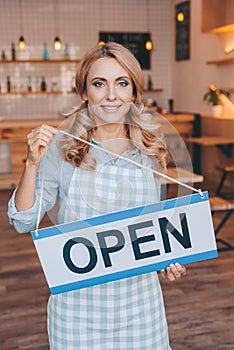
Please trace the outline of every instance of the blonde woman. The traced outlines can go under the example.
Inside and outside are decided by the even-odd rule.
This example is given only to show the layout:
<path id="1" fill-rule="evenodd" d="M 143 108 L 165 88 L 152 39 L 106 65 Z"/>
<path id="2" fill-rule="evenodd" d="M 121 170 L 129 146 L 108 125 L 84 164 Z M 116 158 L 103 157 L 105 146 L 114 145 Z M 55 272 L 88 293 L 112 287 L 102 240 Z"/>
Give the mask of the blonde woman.
<path id="1" fill-rule="evenodd" d="M 40 199 L 40 179 L 43 172 L 43 193 L 41 217 L 54 206 L 57 198 L 59 203 L 58 222 L 62 223 L 82 219 L 132 207 L 153 203 L 160 200 L 160 179 L 154 177 L 151 171 L 146 171 L 118 156 L 122 155 L 148 167 L 156 167 L 161 171 L 165 170 L 167 153 L 164 143 L 157 135 L 158 121 L 141 108 L 141 96 L 144 84 L 140 65 L 132 53 L 124 47 L 116 43 L 108 43 L 102 46 L 96 46 L 86 54 L 80 63 L 76 78 L 76 88 L 84 103 L 72 112 L 63 124 L 62 129 L 69 133 L 72 137 L 60 133 L 55 129 L 47 125 L 34 129 L 28 136 L 28 153 L 24 171 L 19 184 L 9 203 L 9 212 L 10 221 L 19 232 L 26 232 L 35 228 L 38 214 Z M 138 276 L 57 295 L 51 296 L 48 303 L 48 329 L 50 348 L 56 350 L 94 349 L 99 350 L 170 350 L 163 299 L 157 273 L 153 272 Z M 180 277 L 186 273 L 186 267 L 176 264 L 168 267 L 164 273 L 170 281 Z M 75 136 L 89 142 L 87 144 L 75 138 Z"/>

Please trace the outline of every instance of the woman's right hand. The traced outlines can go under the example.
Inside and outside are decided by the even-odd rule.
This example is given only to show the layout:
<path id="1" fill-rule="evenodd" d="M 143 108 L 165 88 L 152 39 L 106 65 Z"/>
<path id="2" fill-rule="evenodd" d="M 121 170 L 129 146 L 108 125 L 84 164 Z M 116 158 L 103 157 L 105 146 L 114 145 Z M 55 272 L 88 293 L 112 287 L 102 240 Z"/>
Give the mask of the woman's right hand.
<path id="1" fill-rule="evenodd" d="M 29 163 L 33 165 L 38 165 L 42 157 L 46 152 L 50 146 L 51 142 L 57 131 L 56 129 L 48 125 L 44 124 L 32 130 L 28 135 L 28 146 L 27 163 Z"/>

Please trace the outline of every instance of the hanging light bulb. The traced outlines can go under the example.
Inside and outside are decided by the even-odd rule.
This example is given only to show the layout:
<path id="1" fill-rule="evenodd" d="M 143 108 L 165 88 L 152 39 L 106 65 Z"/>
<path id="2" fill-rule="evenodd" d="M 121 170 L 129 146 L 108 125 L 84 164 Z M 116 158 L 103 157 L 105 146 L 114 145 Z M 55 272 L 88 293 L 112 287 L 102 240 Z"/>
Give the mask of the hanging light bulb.
<path id="1" fill-rule="evenodd" d="M 149 38 L 145 43 L 145 48 L 147 51 L 151 51 L 153 48 L 153 44 L 150 38 L 150 34 L 149 33 Z M 149 27 L 150 22 L 149 11 L 149 0 L 147 0 L 146 12 L 146 16 L 147 26 Z"/>
<path id="2" fill-rule="evenodd" d="M 57 35 L 54 40 L 54 49 L 57 51 L 61 50 L 62 46 L 62 44 L 60 39 Z"/>
<path id="3" fill-rule="evenodd" d="M 178 12 L 177 15 L 177 21 L 179 22 L 183 22 L 184 20 L 184 13 L 182 12 Z"/>
<path id="4" fill-rule="evenodd" d="M 22 5 L 22 0 L 20 0 L 19 2 L 19 6 L 20 22 L 20 28 L 22 34 L 23 32 L 23 22 Z M 19 39 L 18 46 L 21 51 L 25 50 L 26 46 L 26 43 L 23 35 L 21 35 Z"/>
<path id="5" fill-rule="evenodd" d="M 151 40 L 147 40 L 145 43 L 145 48 L 147 51 L 151 51 L 153 48 L 153 44 Z"/>
<path id="6" fill-rule="evenodd" d="M 21 51 L 25 50 L 26 46 L 26 42 L 25 41 L 24 36 L 21 35 L 19 39 L 18 46 Z"/>
<path id="7" fill-rule="evenodd" d="M 53 2 L 54 8 L 54 19 L 55 33 L 58 33 L 58 16 L 56 4 L 56 0 L 54 0 L 54 4 Z M 54 41 L 54 49 L 57 51 L 61 50 L 62 46 L 62 44 L 60 39 L 58 35 L 56 35 Z"/>

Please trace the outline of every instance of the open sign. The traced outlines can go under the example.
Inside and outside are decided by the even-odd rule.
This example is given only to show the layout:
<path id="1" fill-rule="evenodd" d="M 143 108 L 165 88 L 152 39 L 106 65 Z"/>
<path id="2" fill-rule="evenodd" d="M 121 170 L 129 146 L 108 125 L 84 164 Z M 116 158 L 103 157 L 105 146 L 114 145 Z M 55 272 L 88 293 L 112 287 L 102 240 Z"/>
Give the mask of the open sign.
<path id="1" fill-rule="evenodd" d="M 217 257 L 217 250 L 207 191 L 203 198 L 198 194 L 186 196 L 157 203 L 143 207 L 139 207 L 66 224 L 51 227 L 32 232 L 32 236 L 48 283 L 52 294 L 57 294 L 129 277 L 166 268 L 172 262 L 188 263 Z"/>

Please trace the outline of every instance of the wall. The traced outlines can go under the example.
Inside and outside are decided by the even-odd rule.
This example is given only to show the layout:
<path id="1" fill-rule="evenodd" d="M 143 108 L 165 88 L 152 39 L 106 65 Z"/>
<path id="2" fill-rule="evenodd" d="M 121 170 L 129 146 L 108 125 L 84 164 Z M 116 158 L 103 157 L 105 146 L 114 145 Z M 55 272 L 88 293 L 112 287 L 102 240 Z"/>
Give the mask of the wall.
<path id="1" fill-rule="evenodd" d="M 224 47 L 229 43 L 233 43 L 234 39 L 234 33 L 224 34 L 209 34 L 201 32 L 201 14 L 202 0 L 191 0 L 191 37 L 190 35 L 191 44 L 190 59 L 188 60 L 176 62 L 174 56 L 174 51 L 172 58 L 172 95 L 175 101 L 176 110 L 183 111 L 201 113 L 209 113 L 209 108 L 203 101 L 203 96 L 210 84 L 210 83 L 214 83 L 219 87 L 234 87 L 234 64 L 222 65 L 207 65 L 205 62 L 216 59 L 230 57 L 234 57 L 234 52 L 227 55 L 224 52 Z M 175 0 L 171 0 L 171 12 L 174 13 L 175 5 L 181 1 Z M 174 25 L 172 25 L 172 36 L 171 41 L 173 44 L 175 35 Z"/>
<path id="2" fill-rule="evenodd" d="M 152 66 L 150 71 L 144 71 L 145 81 L 150 73 L 152 76 L 154 88 L 162 88 L 164 92 L 146 94 L 144 98 L 153 97 L 163 109 L 168 109 L 168 100 L 171 96 L 171 83 L 172 79 L 171 62 L 171 31 L 170 0 L 121 0 L 117 1 L 111 0 L 55 0 L 56 7 L 53 0 L 22 0 L 20 9 L 20 0 L 0 0 L 0 51 L 4 50 L 9 58 L 11 42 L 17 43 L 20 35 L 24 35 L 28 46 L 24 52 L 16 52 L 19 58 L 42 57 L 43 43 L 47 43 L 50 57 L 59 58 L 63 53 L 57 53 L 52 49 L 53 39 L 58 34 L 63 42 L 69 44 L 71 58 L 81 58 L 87 50 L 98 42 L 98 35 L 99 31 L 151 32 L 154 45 L 151 60 Z M 2 90 L 6 89 L 6 76 L 11 75 L 13 88 L 18 91 L 27 89 L 28 76 L 32 76 L 33 82 L 37 76 L 45 75 L 49 90 L 54 82 L 58 89 L 63 91 L 63 95 L 29 96 L 0 96 L 0 119 L 19 119 L 57 117 L 60 112 L 66 111 L 72 106 L 78 104 L 80 100 L 77 96 L 67 93 L 71 88 L 71 82 L 76 69 L 76 64 L 54 64 L 13 64 L 1 64 L 0 69 L 0 79 Z"/>
<path id="3" fill-rule="evenodd" d="M 168 99 L 172 97 L 175 101 L 175 109 L 179 111 L 203 113 L 209 113 L 209 108 L 203 101 L 203 95 L 211 82 L 215 83 L 219 87 L 234 87 L 234 64 L 218 66 L 205 64 L 209 60 L 226 57 L 234 57 L 234 52 L 226 56 L 223 50 L 228 43 L 233 43 L 234 34 L 209 34 L 201 32 L 201 0 L 191 0 L 191 56 L 189 60 L 175 62 L 175 4 L 181 0 L 116 0 L 56 0 L 56 9 L 57 21 L 55 21 L 54 0 L 22 0 L 22 27 L 20 19 L 20 0 L 0 0 L 0 50 L 4 49 L 9 56 L 11 42 L 17 42 L 22 31 L 28 44 L 27 50 L 19 57 L 41 57 L 43 43 L 47 41 L 50 57 L 57 57 L 63 53 L 56 54 L 52 48 L 54 35 L 58 33 L 64 44 L 69 43 L 71 58 L 81 58 L 88 49 L 98 42 L 98 31 L 151 31 L 154 47 L 152 54 L 152 67 L 150 71 L 144 71 L 145 81 L 149 73 L 152 75 L 154 87 L 163 89 L 163 93 L 145 94 L 144 98 L 153 97 L 164 110 L 168 110 Z M 0 65 L 0 81 L 3 92 L 6 85 L 6 75 L 11 75 L 15 89 L 26 87 L 28 76 L 36 77 L 46 75 L 49 90 L 53 82 L 57 82 L 57 87 L 63 91 L 64 95 L 52 96 L 0 96 L 0 119 L 42 118 L 57 117 L 59 113 L 67 110 L 81 101 L 77 96 L 65 93 L 71 88 L 71 81 L 76 69 L 76 64 L 70 65 L 34 65 L 28 64 L 23 67 L 19 65 Z"/>

